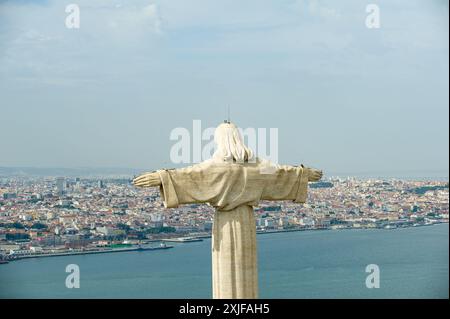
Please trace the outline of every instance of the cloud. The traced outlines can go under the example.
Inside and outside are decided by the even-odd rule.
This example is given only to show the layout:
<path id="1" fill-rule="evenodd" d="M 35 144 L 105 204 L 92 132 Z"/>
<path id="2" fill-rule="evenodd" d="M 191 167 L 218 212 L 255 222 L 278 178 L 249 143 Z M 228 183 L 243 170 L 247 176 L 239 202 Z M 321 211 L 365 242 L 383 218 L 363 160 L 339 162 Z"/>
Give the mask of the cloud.
<path id="1" fill-rule="evenodd" d="M 162 25 L 162 21 L 157 4 L 150 4 L 145 6 L 129 6 L 119 5 L 103 8 L 102 12 L 104 15 L 104 21 L 100 20 L 96 27 L 101 30 L 104 26 L 107 29 L 102 31 L 106 32 L 113 31 L 111 34 L 115 35 L 119 34 L 125 37 L 132 36 L 134 37 L 139 36 L 144 36 L 152 33 L 159 35 L 163 35 Z"/>
<path id="2" fill-rule="evenodd" d="M 40 81 L 58 82 L 51 79 L 65 78 L 65 82 L 107 78 L 108 80 L 124 76 L 133 76 L 161 72 L 165 74 L 191 73 L 198 68 L 208 70 L 207 61 L 216 61 L 213 71 L 227 73 L 229 64 L 242 65 L 242 70 L 259 74 L 258 69 L 270 68 L 275 70 L 323 75 L 344 76 L 364 74 L 404 74 L 405 78 L 413 72 L 409 65 L 423 63 L 401 58 L 413 50 L 432 51 L 448 50 L 448 41 L 441 40 L 442 28 L 432 22 L 438 16 L 431 13 L 426 5 L 410 4 L 405 6 L 397 2 L 381 2 L 383 28 L 372 32 L 365 27 L 365 5 L 354 2 L 338 2 L 311 0 L 274 1 L 261 0 L 213 2 L 209 0 L 197 0 L 190 2 L 183 0 L 162 1 L 158 0 L 113 1 L 107 0 L 79 0 L 81 15 L 81 29 L 71 30 L 64 27 L 64 4 L 53 1 L 44 6 L 25 5 L 15 6 L 11 1 L 1 10 L 9 19 L 0 21 L 0 72 L 7 73 L 9 78 L 14 78 L 15 68 L 24 76 L 39 76 Z M 398 67 L 386 70 L 383 66 L 396 63 Z M 266 61 L 264 65 L 258 65 L 258 61 Z M 71 77 L 64 75 L 70 70 Z M 238 57 L 242 62 L 233 59 Z"/>
<path id="3" fill-rule="evenodd" d="M 51 2 L 48 0 L 0 0 L 0 5 L 7 4 L 22 5 L 47 5 Z"/>
<path id="4" fill-rule="evenodd" d="M 122 4 L 109 1 L 90 1 L 82 0 L 77 2 L 80 8 L 80 29 L 67 29 L 64 22 L 67 15 L 64 4 L 53 1 L 44 6 L 25 3 L 16 4 L 11 2 L 0 3 L 0 11 L 2 15 L 0 22 L 0 77 L 5 77 L 12 81 L 20 81 L 21 85 L 32 85 L 33 80 L 41 85 L 61 86 L 80 84 L 96 81 L 101 82 L 102 77 L 114 78 L 113 74 L 130 72 L 130 64 L 119 63 L 132 54 L 135 61 L 140 60 L 136 55 L 151 51 L 156 52 L 157 39 L 164 35 L 162 22 L 158 4 L 145 2 L 132 4 Z"/>
<path id="5" fill-rule="evenodd" d="M 324 5 L 322 1 L 316 0 L 295 0 L 294 7 L 301 11 L 307 11 L 310 15 L 317 16 L 324 18 L 338 19 L 341 18 L 341 14 L 337 9 Z"/>
<path id="6" fill-rule="evenodd" d="M 163 33 L 162 32 L 161 27 L 161 18 L 159 14 L 158 6 L 155 4 L 151 4 L 143 8 L 144 17 L 151 20 L 151 22 L 153 26 L 154 31 L 159 34 Z"/>
<path id="7" fill-rule="evenodd" d="M 29 29 L 18 35 L 20 36 L 18 36 L 12 43 L 13 45 L 22 46 L 31 46 L 42 45 L 49 42 L 59 39 L 60 39 L 60 37 L 52 36 L 44 34 L 41 32 L 37 30 L 33 29 Z"/>

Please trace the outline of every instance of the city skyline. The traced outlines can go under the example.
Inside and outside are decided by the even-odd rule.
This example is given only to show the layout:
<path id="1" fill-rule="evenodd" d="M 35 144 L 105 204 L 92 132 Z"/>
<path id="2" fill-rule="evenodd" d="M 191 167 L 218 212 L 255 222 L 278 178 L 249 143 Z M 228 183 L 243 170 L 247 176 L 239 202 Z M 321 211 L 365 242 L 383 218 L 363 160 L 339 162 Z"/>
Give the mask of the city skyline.
<path id="1" fill-rule="evenodd" d="M 140 168 L 130 167 L 42 167 L 36 166 L 32 167 L 0 166 L 0 178 L 26 177 L 31 178 L 52 178 L 63 177 L 71 179 L 78 177 L 85 178 L 97 178 L 101 179 L 116 178 L 127 178 L 131 180 L 132 177 L 144 172 L 154 170 L 160 168 L 154 167 L 142 167 Z M 381 171 L 339 172 L 327 171 L 323 179 L 327 180 L 335 178 L 379 179 L 386 180 L 396 179 L 421 181 L 419 180 L 440 181 L 448 181 L 448 170 L 406 170 L 390 171 Z M 173 167 L 181 166 L 179 164 L 174 164 Z"/>

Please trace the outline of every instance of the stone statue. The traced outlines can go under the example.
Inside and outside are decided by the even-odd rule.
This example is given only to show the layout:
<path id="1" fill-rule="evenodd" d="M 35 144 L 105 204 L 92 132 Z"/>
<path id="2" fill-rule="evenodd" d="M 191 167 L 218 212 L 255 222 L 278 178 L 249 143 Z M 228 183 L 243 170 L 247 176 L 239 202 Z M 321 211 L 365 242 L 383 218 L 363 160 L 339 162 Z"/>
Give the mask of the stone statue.
<path id="1" fill-rule="evenodd" d="M 253 209 L 262 200 L 292 200 L 298 203 L 304 203 L 307 198 L 307 190 L 308 182 L 321 180 L 323 172 L 302 166 L 276 165 L 266 160 L 256 158 L 251 150 L 246 147 L 238 129 L 233 123 L 225 122 L 217 127 L 214 138 L 217 148 L 212 158 L 201 163 L 181 169 L 163 170 L 144 174 L 134 179 L 133 184 L 138 187 L 160 187 L 161 196 L 166 208 L 175 208 L 182 204 L 207 203 L 215 208 L 212 236 L 212 268 L 213 299 L 258 299 L 258 285 L 256 228 Z"/>

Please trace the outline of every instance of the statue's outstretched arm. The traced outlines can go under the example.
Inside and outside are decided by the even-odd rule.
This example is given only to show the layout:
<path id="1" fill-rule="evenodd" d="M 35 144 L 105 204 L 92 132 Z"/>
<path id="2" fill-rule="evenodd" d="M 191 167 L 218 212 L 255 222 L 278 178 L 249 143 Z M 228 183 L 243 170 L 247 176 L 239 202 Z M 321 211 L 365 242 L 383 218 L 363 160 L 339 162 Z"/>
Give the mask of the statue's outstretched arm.
<path id="1" fill-rule="evenodd" d="M 305 167 L 303 168 L 308 170 L 308 181 L 312 182 L 316 182 L 320 180 L 323 176 L 323 172 L 320 170 L 319 170 L 312 168 Z"/>
<path id="2" fill-rule="evenodd" d="M 133 184 L 137 187 L 157 187 L 161 185 L 161 180 L 160 175 L 156 172 L 149 172 L 151 173 L 146 173 L 139 176 L 133 180 Z"/>

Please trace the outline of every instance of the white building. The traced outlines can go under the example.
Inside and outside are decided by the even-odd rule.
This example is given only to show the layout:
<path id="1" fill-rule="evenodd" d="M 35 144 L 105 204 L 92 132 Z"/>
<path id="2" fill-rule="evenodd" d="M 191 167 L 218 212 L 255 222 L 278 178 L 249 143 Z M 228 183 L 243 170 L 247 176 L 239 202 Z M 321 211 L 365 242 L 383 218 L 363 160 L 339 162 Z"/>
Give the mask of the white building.
<path id="1" fill-rule="evenodd" d="M 114 235 L 114 229 L 110 227 L 102 226 L 104 227 L 97 227 L 96 230 L 97 232 L 102 234 L 106 236 L 109 236 Z"/>
<path id="2" fill-rule="evenodd" d="M 313 227 L 315 224 L 314 219 L 313 219 L 309 217 L 304 217 L 300 219 L 299 222 L 300 225 L 308 227 Z"/>

